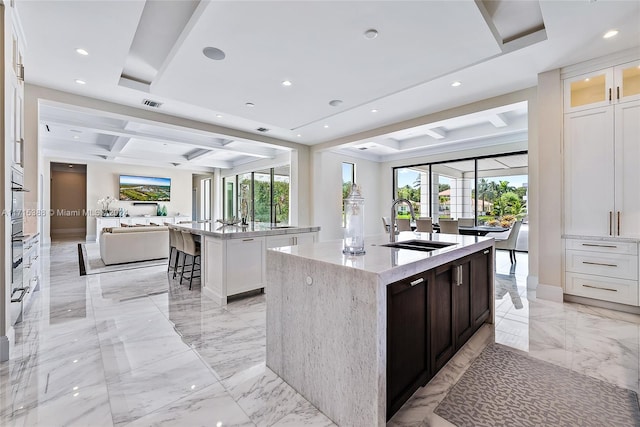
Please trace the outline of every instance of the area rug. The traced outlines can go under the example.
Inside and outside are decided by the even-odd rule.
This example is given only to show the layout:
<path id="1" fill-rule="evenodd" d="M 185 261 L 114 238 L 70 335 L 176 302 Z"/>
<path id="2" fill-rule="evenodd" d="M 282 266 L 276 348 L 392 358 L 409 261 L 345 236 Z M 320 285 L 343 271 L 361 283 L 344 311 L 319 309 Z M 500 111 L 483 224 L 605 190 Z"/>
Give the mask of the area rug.
<path id="1" fill-rule="evenodd" d="M 99 247 L 97 243 L 83 244 L 79 242 L 79 253 L 80 275 L 88 275 L 106 273 L 110 272 L 135 269 L 167 265 L 167 258 L 155 260 L 144 261 L 110 265 L 105 265 L 100 256 Z"/>
<path id="2" fill-rule="evenodd" d="M 504 426 L 640 426 L 640 413 L 637 394 L 634 392 L 516 352 L 498 344 L 490 344 L 471 365 L 436 409 L 435 413 L 459 427 Z"/>

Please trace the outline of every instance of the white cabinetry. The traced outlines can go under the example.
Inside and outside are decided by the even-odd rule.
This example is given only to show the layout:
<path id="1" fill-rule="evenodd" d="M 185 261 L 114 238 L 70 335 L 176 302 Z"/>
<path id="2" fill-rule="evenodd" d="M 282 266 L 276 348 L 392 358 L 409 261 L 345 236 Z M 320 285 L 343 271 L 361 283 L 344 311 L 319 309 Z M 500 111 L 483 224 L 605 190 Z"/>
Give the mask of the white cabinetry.
<path id="1" fill-rule="evenodd" d="M 288 234 L 284 235 L 268 236 L 267 239 L 267 248 L 273 248 L 287 246 L 294 246 L 304 244 L 317 242 L 318 232 L 310 232 L 312 233 Z"/>
<path id="2" fill-rule="evenodd" d="M 265 237 L 254 237 L 256 238 L 234 239 L 226 241 L 226 271 L 227 295 L 232 295 L 260 288 L 264 286 L 265 263 L 266 254 Z"/>
<path id="3" fill-rule="evenodd" d="M 564 124 L 564 143 L 565 233 L 572 235 L 640 237 L 640 167 L 640 100 L 611 106 L 597 108 L 566 114 Z"/>
<path id="4" fill-rule="evenodd" d="M 564 262 L 564 294 L 635 306 L 640 306 L 638 279 L 638 242 L 640 232 L 640 60 L 622 64 L 569 78 L 564 81 L 564 117 L 563 142 L 564 176 L 563 183 L 565 251 Z"/>
<path id="5" fill-rule="evenodd" d="M 638 244 L 631 242 L 566 239 L 565 266 L 565 293 L 573 295 L 636 306 L 640 304 L 640 298 L 638 282 Z"/>

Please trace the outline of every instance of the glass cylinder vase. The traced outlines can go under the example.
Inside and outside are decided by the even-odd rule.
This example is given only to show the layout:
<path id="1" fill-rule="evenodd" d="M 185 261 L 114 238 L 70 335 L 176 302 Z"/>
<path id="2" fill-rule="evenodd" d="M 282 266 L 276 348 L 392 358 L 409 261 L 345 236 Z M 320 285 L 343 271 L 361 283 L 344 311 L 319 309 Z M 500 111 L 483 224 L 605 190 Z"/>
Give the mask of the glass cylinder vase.
<path id="1" fill-rule="evenodd" d="M 360 193 L 360 189 L 356 184 L 352 184 L 350 195 L 344 201 L 344 208 L 346 224 L 344 235 L 344 246 L 343 253 L 349 255 L 360 255 L 365 253 L 364 244 L 364 199 Z"/>

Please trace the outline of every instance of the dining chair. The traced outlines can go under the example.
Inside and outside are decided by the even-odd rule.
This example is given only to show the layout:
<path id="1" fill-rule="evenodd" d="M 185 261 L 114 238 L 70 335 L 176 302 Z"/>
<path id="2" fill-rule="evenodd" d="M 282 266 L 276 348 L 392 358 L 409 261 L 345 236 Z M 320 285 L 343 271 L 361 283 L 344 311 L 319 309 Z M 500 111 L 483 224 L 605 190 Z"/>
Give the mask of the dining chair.
<path id="1" fill-rule="evenodd" d="M 473 218 L 458 218 L 458 226 L 461 227 L 471 227 L 475 226 L 475 219 Z"/>
<path id="2" fill-rule="evenodd" d="M 458 227 L 458 220 L 448 219 L 441 219 L 439 220 L 440 228 L 440 233 L 447 234 L 459 234 Z"/>
<path id="3" fill-rule="evenodd" d="M 201 252 L 191 232 L 185 231 L 181 231 L 184 244 L 183 250 L 185 255 L 185 258 L 180 278 L 180 282 L 181 284 L 186 272 L 188 273 L 189 285 L 189 289 L 192 290 L 193 277 L 200 277 L 200 274 L 193 276 L 196 271 L 200 273 L 201 267 Z M 191 257 L 191 264 L 186 264 L 187 256 Z M 187 266 L 191 267 L 189 271 L 184 271 Z M 199 268 L 196 270 L 196 265 Z"/>
<path id="4" fill-rule="evenodd" d="M 406 231 L 412 231 L 410 221 L 410 219 L 396 219 L 397 229 L 399 232 Z"/>
<path id="5" fill-rule="evenodd" d="M 420 218 L 416 219 L 416 230 L 414 231 L 421 232 L 426 232 L 431 233 L 433 232 L 433 228 L 432 219 L 428 217 L 424 218 Z"/>
<path id="6" fill-rule="evenodd" d="M 516 221 L 512 226 L 508 236 L 506 239 L 495 239 L 495 249 L 509 250 L 509 254 L 511 263 L 512 264 L 516 263 L 515 249 L 520 228 L 522 224 L 522 221 Z"/>

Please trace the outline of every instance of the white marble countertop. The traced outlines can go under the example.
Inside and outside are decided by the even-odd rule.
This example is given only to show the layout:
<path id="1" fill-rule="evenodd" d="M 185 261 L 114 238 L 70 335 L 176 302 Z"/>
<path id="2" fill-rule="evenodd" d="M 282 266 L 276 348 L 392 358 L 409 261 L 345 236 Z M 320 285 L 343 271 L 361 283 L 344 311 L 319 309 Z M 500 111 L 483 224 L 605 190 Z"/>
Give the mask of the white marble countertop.
<path id="1" fill-rule="evenodd" d="M 196 222 L 171 225 L 170 227 L 178 228 L 188 230 L 194 234 L 222 239 L 236 239 L 256 237 L 316 232 L 320 230 L 320 226 L 280 226 L 268 223 L 252 223 L 245 227 L 237 226 L 226 226 L 216 222 L 211 221 L 202 223 Z"/>
<path id="2" fill-rule="evenodd" d="M 396 242 L 418 239 L 454 243 L 454 245 L 429 252 L 405 249 L 400 249 L 382 246 L 389 243 L 389 238 L 388 234 L 365 238 L 365 255 L 351 256 L 342 253 L 343 245 L 343 240 L 338 240 L 275 248 L 269 250 L 286 253 L 300 257 L 342 266 L 359 269 L 376 274 L 387 284 L 436 267 L 494 245 L 494 238 L 486 237 L 432 233 L 401 232 L 397 237 Z"/>

